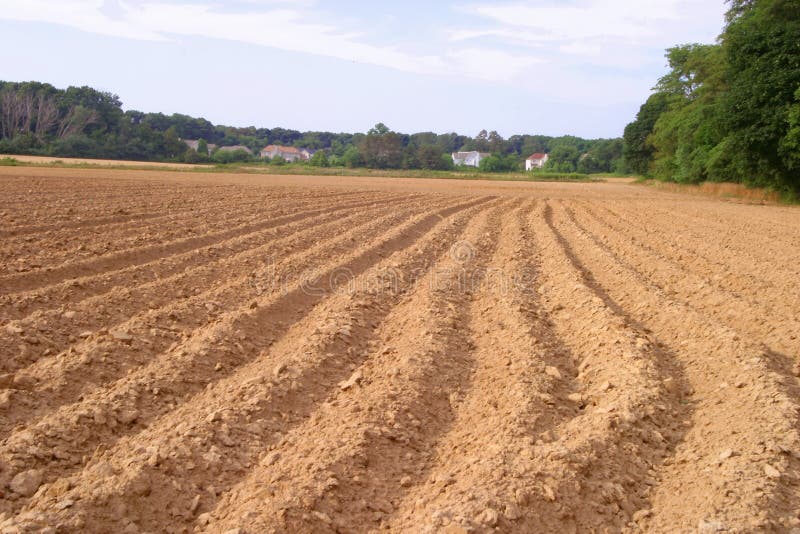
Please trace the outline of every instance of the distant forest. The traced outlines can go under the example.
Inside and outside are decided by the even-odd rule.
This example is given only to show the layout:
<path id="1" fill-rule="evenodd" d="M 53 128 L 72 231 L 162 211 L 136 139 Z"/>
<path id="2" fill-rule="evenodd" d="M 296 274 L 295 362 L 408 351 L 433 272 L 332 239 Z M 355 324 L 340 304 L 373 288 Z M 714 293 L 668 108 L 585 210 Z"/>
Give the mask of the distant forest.
<path id="1" fill-rule="evenodd" d="M 675 182 L 727 181 L 767 187 L 795 198 L 800 197 L 800 0 L 730 0 L 723 31 L 716 44 L 684 44 L 666 50 L 670 71 L 660 79 L 621 139 L 583 139 L 575 136 L 513 135 L 506 140 L 496 132 L 483 130 L 473 137 L 452 133 L 398 133 L 379 123 L 366 133 L 301 132 L 282 128 L 235 127 L 215 125 L 203 118 L 124 110 L 118 96 L 88 87 L 57 88 L 40 82 L 0 82 L 0 153 L 156 161 L 212 162 L 219 163 L 257 159 L 259 150 L 272 144 L 317 150 L 309 165 L 409 169 L 452 169 L 451 152 L 476 150 L 493 154 L 481 161 L 481 170 L 492 172 L 518 171 L 524 169 L 524 159 L 535 152 L 550 154 L 545 170 L 562 173 L 630 173 Z M 216 145 L 218 151 L 208 154 L 190 149 L 182 140 L 201 140 L 200 147 Z M 247 146 L 256 156 L 240 151 L 219 151 L 220 146 Z"/>
<path id="2" fill-rule="evenodd" d="M 716 44 L 687 44 L 668 49 L 667 55 L 670 71 L 658 81 L 655 91 L 641 107 L 635 121 L 627 126 L 624 135 L 625 164 L 631 171 L 663 180 L 687 183 L 710 181 L 736 182 L 770 188 L 795 198 L 800 197 L 800 0 L 730 0 L 724 29 Z"/>
<path id="3" fill-rule="evenodd" d="M 524 170 L 524 159 L 534 153 L 550 153 L 548 169 L 557 172 L 599 173 L 604 172 L 625 172 L 622 139 L 599 139 L 589 140 L 571 136 L 515 135 L 505 139 L 494 131 L 481 131 L 474 138 L 455 133 L 439 134 L 428 132 L 409 134 L 394 132 L 381 123 L 365 133 L 303 132 L 281 128 L 234 127 L 215 125 L 205 119 L 178 114 L 168 115 L 122 109 L 122 103 L 117 95 L 87 87 L 59 89 L 45 82 L 0 82 L 0 153 L 154 161 L 212 162 L 225 163 L 234 160 L 257 159 L 259 151 L 267 145 L 274 144 L 321 151 L 310 161 L 311 165 L 411 169 L 451 169 L 451 152 L 476 150 L 493 154 L 482 161 L 482 170 L 492 172 Z M 188 148 L 183 139 L 205 141 L 201 146 L 246 146 L 257 155 L 252 157 L 243 152 L 220 151 L 206 155 Z"/>

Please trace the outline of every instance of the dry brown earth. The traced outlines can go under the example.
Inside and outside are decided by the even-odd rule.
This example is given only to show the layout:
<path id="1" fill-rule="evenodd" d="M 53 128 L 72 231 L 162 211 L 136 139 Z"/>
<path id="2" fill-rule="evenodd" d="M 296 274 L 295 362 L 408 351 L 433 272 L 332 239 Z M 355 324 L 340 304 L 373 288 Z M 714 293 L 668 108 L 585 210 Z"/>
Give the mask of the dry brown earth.
<path id="1" fill-rule="evenodd" d="M 163 171 L 4 167 L 0 177 L 0 533 L 43 532 L 372 532 L 800 532 L 800 209 L 707 199 L 623 183 L 573 184 L 180 173 Z"/>

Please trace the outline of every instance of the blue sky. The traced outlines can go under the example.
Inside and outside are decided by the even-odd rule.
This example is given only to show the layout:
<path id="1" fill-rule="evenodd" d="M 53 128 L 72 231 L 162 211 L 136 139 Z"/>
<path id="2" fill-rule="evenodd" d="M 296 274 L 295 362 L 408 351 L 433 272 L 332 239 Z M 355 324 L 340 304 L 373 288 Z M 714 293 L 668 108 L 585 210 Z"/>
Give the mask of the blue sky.
<path id="1" fill-rule="evenodd" d="M 120 95 L 126 109 L 184 113 L 227 125 L 363 132 L 379 121 L 400 132 L 435 131 L 475 135 L 480 129 L 495 130 L 505 136 L 519 133 L 597 137 L 618 137 L 665 69 L 664 48 L 684 42 L 712 42 L 721 31 L 725 6 L 722 0 L 531 0 L 503 1 L 475 0 L 382 2 L 305 0 L 287 2 L 276 0 L 0 0 L 0 80 L 44 80 L 57 86 L 88 85 Z"/>

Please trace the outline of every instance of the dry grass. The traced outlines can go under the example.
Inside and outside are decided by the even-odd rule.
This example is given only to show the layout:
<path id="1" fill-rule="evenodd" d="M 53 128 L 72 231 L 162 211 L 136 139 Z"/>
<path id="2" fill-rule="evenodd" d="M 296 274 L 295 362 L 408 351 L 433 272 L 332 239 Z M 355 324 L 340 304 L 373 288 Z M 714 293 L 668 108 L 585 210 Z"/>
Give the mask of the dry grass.
<path id="1" fill-rule="evenodd" d="M 780 202 L 780 195 L 775 192 L 760 188 L 749 188 L 741 184 L 731 183 L 705 182 L 701 184 L 682 184 L 652 180 L 648 180 L 643 183 L 663 190 L 687 194 L 717 197 L 720 198 L 733 199 L 749 203 L 755 203 L 759 204 Z"/>
<path id="2" fill-rule="evenodd" d="M 200 166 L 191 164 L 177 163 L 170 163 L 139 161 L 111 160 L 83 158 L 72 158 L 41 156 L 21 155 L 10 155 L 9 157 L 21 164 L 48 165 L 62 165 L 67 166 L 86 165 L 90 165 L 102 167 L 116 167 L 161 168 L 191 170 L 197 169 L 199 167 L 211 167 L 209 166 Z"/>

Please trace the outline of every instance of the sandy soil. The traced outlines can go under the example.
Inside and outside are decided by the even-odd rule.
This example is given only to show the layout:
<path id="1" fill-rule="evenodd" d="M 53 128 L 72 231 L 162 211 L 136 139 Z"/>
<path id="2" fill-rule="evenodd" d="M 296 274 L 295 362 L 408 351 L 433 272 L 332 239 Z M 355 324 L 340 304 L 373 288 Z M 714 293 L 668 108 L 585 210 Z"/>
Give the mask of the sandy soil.
<path id="1" fill-rule="evenodd" d="M 796 532 L 800 525 L 800 339 L 800 209 L 743 205 L 616 182 L 600 184 L 513 183 L 440 180 L 192 174 L 171 172 L 7 167 L 0 171 L 0 532 L 403 532 Z"/>

